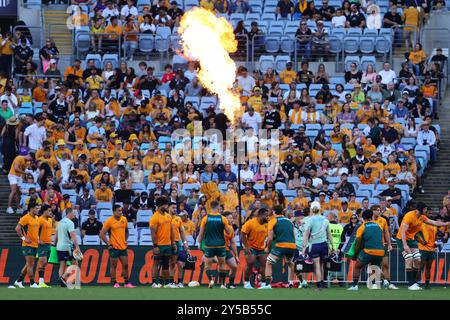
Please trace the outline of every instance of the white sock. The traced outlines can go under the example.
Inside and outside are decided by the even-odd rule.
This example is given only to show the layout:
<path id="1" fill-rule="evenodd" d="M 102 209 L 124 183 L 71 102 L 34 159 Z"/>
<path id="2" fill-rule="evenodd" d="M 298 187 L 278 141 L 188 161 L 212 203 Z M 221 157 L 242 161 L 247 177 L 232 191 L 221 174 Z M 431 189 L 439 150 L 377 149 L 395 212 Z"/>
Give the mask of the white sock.
<path id="1" fill-rule="evenodd" d="M 44 283 L 44 278 L 39 278 L 39 284 Z"/>
<path id="2" fill-rule="evenodd" d="M 293 285 L 293 280 L 289 280 L 289 285 Z"/>
<path id="3" fill-rule="evenodd" d="M 245 281 L 244 284 L 244 285 L 248 285 L 250 282 L 249 281 Z"/>

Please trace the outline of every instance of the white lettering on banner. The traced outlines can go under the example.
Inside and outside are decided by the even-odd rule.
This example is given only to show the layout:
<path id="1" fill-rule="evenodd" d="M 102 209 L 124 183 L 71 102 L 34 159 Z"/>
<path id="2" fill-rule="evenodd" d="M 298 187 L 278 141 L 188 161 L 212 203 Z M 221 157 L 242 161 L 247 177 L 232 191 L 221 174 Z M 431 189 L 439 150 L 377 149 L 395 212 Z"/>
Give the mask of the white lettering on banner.
<path id="1" fill-rule="evenodd" d="M 375 265 L 369 265 L 367 268 L 368 277 L 367 282 L 367 288 L 370 289 L 380 289 L 381 287 L 381 268 Z M 375 280 L 375 284 L 373 284 L 373 280 Z"/>
<path id="2" fill-rule="evenodd" d="M 66 280 L 67 288 L 70 290 L 77 289 L 81 289 L 81 283 L 80 268 L 76 265 L 72 265 L 67 268 L 67 273 L 69 273 L 69 275 Z"/>

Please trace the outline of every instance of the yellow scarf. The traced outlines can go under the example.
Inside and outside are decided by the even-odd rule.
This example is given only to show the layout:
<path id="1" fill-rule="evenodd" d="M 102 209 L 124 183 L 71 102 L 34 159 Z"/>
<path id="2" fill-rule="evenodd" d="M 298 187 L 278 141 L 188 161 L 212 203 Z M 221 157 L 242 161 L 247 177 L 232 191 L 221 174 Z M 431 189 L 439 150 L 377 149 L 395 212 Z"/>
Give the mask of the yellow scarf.
<path id="1" fill-rule="evenodd" d="M 298 109 L 298 111 L 294 109 L 292 109 L 292 113 L 290 118 L 291 122 L 291 123 L 296 124 L 301 124 L 301 118 L 302 110 L 300 109 Z"/>

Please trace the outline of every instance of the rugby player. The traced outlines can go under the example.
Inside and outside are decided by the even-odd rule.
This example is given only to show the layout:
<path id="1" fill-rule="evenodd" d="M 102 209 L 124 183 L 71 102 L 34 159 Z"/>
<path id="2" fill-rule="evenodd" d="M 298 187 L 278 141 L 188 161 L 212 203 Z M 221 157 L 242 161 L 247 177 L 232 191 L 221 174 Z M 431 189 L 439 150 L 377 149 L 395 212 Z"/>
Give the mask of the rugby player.
<path id="1" fill-rule="evenodd" d="M 22 269 L 18 279 L 14 282 L 14 286 L 20 288 L 24 288 L 22 283 L 27 274 L 28 274 L 30 281 L 30 288 L 39 288 L 39 285 L 34 282 L 34 270 L 35 259 L 39 243 L 39 220 L 36 213 L 39 211 L 39 205 L 32 201 L 28 206 L 28 213 L 23 216 L 19 221 L 15 229 L 17 233 L 22 240 L 22 253 L 25 259 L 25 265 Z"/>
<path id="2" fill-rule="evenodd" d="M 419 237 L 418 247 L 421 255 L 421 262 L 420 271 L 424 273 L 425 277 L 425 284 L 424 289 L 431 289 L 430 284 L 430 279 L 432 263 L 436 258 L 436 236 L 438 231 L 438 227 L 428 224 L 424 224 L 422 229 L 423 237 L 421 238 Z M 431 219 L 432 214 L 432 210 L 428 210 L 426 216 Z M 420 281 L 421 277 L 421 273 L 419 271 L 417 281 Z"/>
<path id="3" fill-rule="evenodd" d="M 383 216 L 381 211 L 381 207 L 377 205 L 373 205 L 370 209 L 373 213 L 373 221 L 379 225 L 383 232 L 385 251 L 381 264 L 381 268 L 383 277 L 384 278 L 383 283 L 384 288 L 395 290 L 400 289 L 394 285 L 395 284 L 390 283 L 390 274 L 389 257 L 389 253 L 392 249 L 391 240 L 391 235 L 389 229 L 389 221 L 387 217 Z"/>
<path id="4" fill-rule="evenodd" d="M 169 268 L 170 262 L 170 258 L 177 249 L 175 241 L 171 215 L 169 214 L 168 207 L 168 199 L 164 196 L 159 196 L 155 202 L 157 209 L 149 220 L 149 224 L 153 245 L 153 257 L 154 261 L 152 269 L 153 288 L 160 288 L 163 286 L 166 288 L 173 288 L 169 281 L 170 272 Z"/>
<path id="5" fill-rule="evenodd" d="M 264 278 L 265 272 L 265 267 L 267 259 L 267 254 L 265 251 L 265 244 L 268 234 L 268 210 L 264 208 L 256 210 L 256 216 L 249 220 L 242 226 L 241 231 L 242 245 L 244 249 L 246 258 L 246 263 L 244 287 L 246 289 L 253 289 L 253 288 L 250 282 L 250 276 L 255 262 L 258 261 L 260 265 L 260 273 Z"/>
<path id="6" fill-rule="evenodd" d="M 214 261 L 214 258 L 217 257 L 219 274 L 219 281 L 223 284 L 225 283 L 226 273 L 226 249 L 225 236 L 230 236 L 232 227 L 228 224 L 228 220 L 224 217 L 220 215 L 219 210 L 220 205 L 218 201 L 212 201 L 210 205 L 211 211 L 201 221 L 198 239 L 199 243 L 201 244 L 204 238 L 204 248 L 205 266 L 206 274 L 209 280 L 209 288 L 213 288 L 215 284 L 213 279 L 211 267 Z"/>
<path id="7" fill-rule="evenodd" d="M 127 240 L 129 235 L 128 228 L 128 222 L 126 217 L 122 215 L 122 207 L 116 203 L 113 207 L 113 215 L 105 221 L 99 236 L 101 240 L 107 244 L 110 258 L 110 265 L 111 281 L 114 288 L 119 288 L 121 287 L 117 280 L 116 272 L 118 261 L 120 261 L 122 268 L 122 275 L 124 279 L 124 288 L 135 288 L 135 286 L 129 282 L 129 278 L 127 244 Z M 106 236 L 107 232 L 109 235 L 109 242 Z"/>
<path id="8" fill-rule="evenodd" d="M 52 242 L 52 232 L 53 224 L 52 211 L 50 206 L 45 204 L 41 207 L 40 211 L 39 224 L 39 240 L 38 251 L 39 267 L 38 271 L 39 275 L 39 288 L 50 288 L 44 281 L 45 268 L 47 264 L 48 259 L 50 255 Z"/>
<path id="9" fill-rule="evenodd" d="M 417 284 L 417 274 L 420 268 L 421 262 L 421 255 L 418 247 L 418 243 L 415 236 L 422 230 L 424 224 L 428 224 L 439 227 L 444 226 L 448 226 L 450 222 L 446 222 L 446 223 L 429 219 L 426 215 L 428 209 L 426 203 L 420 202 L 416 205 L 416 209 L 408 212 L 404 216 L 399 230 L 397 234 L 397 239 L 396 239 L 398 247 L 402 254 L 405 260 L 405 265 L 407 277 L 409 284 L 408 290 L 419 290 L 423 289 Z"/>
<path id="10" fill-rule="evenodd" d="M 258 289 L 271 289 L 272 273 L 272 266 L 280 259 L 284 259 L 288 266 L 288 275 L 289 287 L 293 288 L 293 279 L 295 270 L 295 266 L 293 262 L 296 247 L 294 229 L 294 225 L 288 218 L 283 215 L 283 208 L 277 204 L 273 209 L 274 213 L 274 218 L 270 219 L 268 225 L 268 233 L 267 244 L 265 250 L 266 253 L 270 253 L 267 258 L 265 273 L 265 284 Z"/>
<path id="11" fill-rule="evenodd" d="M 67 265 L 67 262 L 71 262 L 72 265 L 78 266 L 78 262 L 73 255 L 75 252 L 79 253 L 80 249 L 76 235 L 75 228 L 74 224 L 72 220 L 75 218 L 75 214 L 72 208 L 66 208 L 66 215 L 63 219 L 58 222 L 57 231 L 55 239 L 57 253 L 58 257 L 58 261 L 60 262 L 59 273 L 58 271 L 60 285 L 63 287 L 67 286 L 65 279 L 69 274 L 66 269 Z"/>
<path id="12" fill-rule="evenodd" d="M 353 285 L 347 290 L 352 291 L 357 291 L 361 270 L 366 265 L 370 264 L 380 267 L 383 258 L 385 254 L 385 250 L 383 242 L 383 231 L 379 224 L 373 220 L 374 214 L 372 210 L 364 210 L 362 214 L 363 220 L 363 224 L 358 229 L 356 233 L 356 240 L 354 257 L 357 257 L 353 275 Z"/>
<path id="13" fill-rule="evenodd" d="M 225 234 L 226 246 L 226 263 L 230 269 L 229 279 L 229 283 L 225 286 L 230 289 L 236 289 L 234 282 L 237 269 L 237 265 L 241 262 L 239 260 L 238 253 L 236 243 L 234 239 L 235 235 L 233 228 L 232 227 L 229 235 Z M 228 224 L 231 226 L 233 222 L 233 216 L 231 212 L 227 211 L 222 214 L 228 220 Z M 223 282 L 222 286 L 226 285 Z"/>
<path id="14" fill-rule="evenodd" d="M 332 235 L 329 226 L 329 221 L 321 215 L 321 210 L 320 203 L 316 201 L 312 202 L 310 211 L 312 214 L 305 224 L 305 229 L 303 237 L 303 243 L 302 254 L 305 256 L 307 252 L 309 256 L 313 261 L 316 280 L 316 290 L 320 290 L 325 287 L 323 279 L 324 279 L 324 268 L 325 260 L 329 253 L 329 246 L 330 244 L 332 253 L 336 251 L 334 247 Z"/>
<path id="15" fill-rule="evenodd" d="M 184 230 L 183 223 L 181 219 L 177 214 L 177 203 L 171 202 L 168 207 L 169 214 L 171 215 L 174 235 L 174 240 L 177 246 L 177 250 L 172 252 L 172 255 L 170 259 L 169 272 L 169 281 L 172 288 L 177 288 L 175 287 L 183 288 L 184 270 L 184 264 L 186 260 L 189 248 Z M 175 272 L 178 268 L 178 283 L 175 285 L 174 280 Z"/>

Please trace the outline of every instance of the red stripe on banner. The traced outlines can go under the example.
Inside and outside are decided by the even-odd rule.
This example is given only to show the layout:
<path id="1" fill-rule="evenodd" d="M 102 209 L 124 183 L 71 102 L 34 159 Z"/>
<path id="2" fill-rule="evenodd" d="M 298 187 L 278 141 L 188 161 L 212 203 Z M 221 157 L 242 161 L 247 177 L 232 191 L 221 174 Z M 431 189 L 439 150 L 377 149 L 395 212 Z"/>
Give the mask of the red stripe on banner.
<path id="1" fill-rule="evenodd" d="M 9 277 L 5 276 L 6 263 L 7 261 L 9 249 L 2 249 L 0 255 L 0 283 L 4 284 L 8 284 L 10 279 Z"/>

